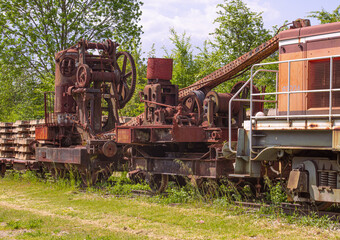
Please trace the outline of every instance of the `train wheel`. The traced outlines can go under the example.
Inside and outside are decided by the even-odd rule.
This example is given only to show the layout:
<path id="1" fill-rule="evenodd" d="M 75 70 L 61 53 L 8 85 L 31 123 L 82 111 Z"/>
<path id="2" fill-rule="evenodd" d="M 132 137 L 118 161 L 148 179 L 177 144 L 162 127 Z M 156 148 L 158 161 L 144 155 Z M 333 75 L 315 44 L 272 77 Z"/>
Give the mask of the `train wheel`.
<path id="1" fill-rule="evenodd" d="M 0 167 L 0 176 L 3 177 L 5 176 L 6 168 L 6 164 L 1 164 Z"/>
<path id="2" fill-rule="evenodd" d="M 98 179 L 99 171 L 98 171 L 94 169 L 85 169 L 80 172 L 81 179 L 83 184 L 86 186 L 92 186 L 96 184 Z"/>
<path id="3" fill-rule="evenodd" d="M 193 176 L 189 178 L 190 180 L 191 187 L 192 185 L 195 188 L 200 189 L 203 185 L 204 180 L 205 179 L 201 178 L 195 176 Z"/>
<path id="4" fill-rule="evenodd" d="M 167 187 L 168 183 L 168 175 L 160 174 L 148 174 L 147 178 L 147 182 L 148 182 L 150 187 L 152 191 L 152 192 L 156 193 L 160 193 L 164 192 Z"/>
<path id="5" fill-rule="evenodd" d="M 4 163 L 3 162 L 0 166 L 0 176 L 3 177 L 5 176 L 6 168 L 6 164 Z"/>
<path id="6" fill-rule="evenodd" d="M 251 199 L 255 199 L 257 194 L 257 190 L 255 185 L 252 183 L 248 181 L 245 181 L 238 185 L 237 184 L 237 189 L 244 199 L 250 200 Z"/>
<path id="7" fill-rule="evenodd" d="M 46 172 L 48 172 L 48 170 L 43 167 L 40 167 L 36 172 L 37 176 L 42 179 L 46 179 Z"/>
<path id="8" fill-rule="evenodd" d="M 66 171 L 65 169 L 55 168 L 57 167 L 53 167 L 49 169 L 49 171 L 51 175 L 54 179 L 55 180 L 62 179 L 66 177 Z"/>
<path id="9" fill-rule="evenodd" d="M 128 172 L 127 177 L 128 178 L 134 183 L 136 184 L 141 183 L 143 183 L 145 179 L 146 181 L 145 173 L 139 170 L 136 170 Z"/>
<path id="10" fill-rule="evenodd" d="M 327 209 L 328 208 L 333 205 L 333 203 L 327 202 L 315 202 L 315 207 L 316 207 L 318 211 L 323 211 Z"/>
<path id="11" fill-rule="evenodd" d="M 218 183 L 216 179 L 206 179 L 202 178 L 197 180 L 196 179 L 199 192 L 200 190 L 201 195 L 209 198 L 213 197 L 221 195 L 220 194 L 219 187 Z"/>

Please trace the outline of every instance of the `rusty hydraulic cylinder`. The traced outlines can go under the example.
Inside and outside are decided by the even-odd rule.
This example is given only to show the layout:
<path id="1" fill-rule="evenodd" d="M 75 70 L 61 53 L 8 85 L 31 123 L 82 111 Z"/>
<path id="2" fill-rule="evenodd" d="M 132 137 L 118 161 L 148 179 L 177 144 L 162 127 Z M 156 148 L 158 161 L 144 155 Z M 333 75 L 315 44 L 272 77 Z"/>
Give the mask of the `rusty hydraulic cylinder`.
<path id="1" fill-rule="evenodd" d="M 75 63 L 78 57 L 78 52 L 74 49 L 70 49 L 58 52 L 55 57 L 56 66 L 55 75 L 55 94 L 54 113 L 75 113 L 75 102 L 72 96 L 65 94 L 68 88 L 74 85 L 76 81 L 76 68 Z"/>

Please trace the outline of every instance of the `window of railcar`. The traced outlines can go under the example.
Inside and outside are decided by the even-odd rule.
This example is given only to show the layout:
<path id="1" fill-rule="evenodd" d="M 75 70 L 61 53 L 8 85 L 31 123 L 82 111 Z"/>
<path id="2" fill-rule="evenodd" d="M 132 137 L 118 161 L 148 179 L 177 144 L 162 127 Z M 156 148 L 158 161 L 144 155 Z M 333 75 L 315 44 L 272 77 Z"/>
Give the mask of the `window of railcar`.
<path id="1" fill-rule="evenodd" d="M 329 89 L 330 85 L 330 60 L 321 60 L 317 61 L 309 61 L 309 70 L 308 77 L 309 75 L 308 88 L 310 90 L 325 89 Z M 329 107 L 329 92 L 320 92 L 316 93 L 308 93 L 308 108 L 322 108 Z M 333 59 L 333 73 L 332 88 L 340 88 L 340 59 Z M 340 107 L 340 92 L 332 92 L 332 107 Z"/>

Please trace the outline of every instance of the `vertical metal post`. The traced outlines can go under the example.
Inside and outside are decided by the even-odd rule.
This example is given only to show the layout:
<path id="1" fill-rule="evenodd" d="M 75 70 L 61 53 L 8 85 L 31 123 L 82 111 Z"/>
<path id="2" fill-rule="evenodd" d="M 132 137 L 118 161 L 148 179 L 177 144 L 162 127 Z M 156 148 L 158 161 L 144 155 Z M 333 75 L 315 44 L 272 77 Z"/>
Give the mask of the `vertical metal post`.
<path id="1" fill-rule="evenodd" d="M 51 103 L 51 95 L 52 95 L 50 91 L 48 94 L 48 104 L 49 108 L 48 109 L 49 119 L 49 123 L 52 123 L 53 119 L 53 117 L 51 113 L 52 112 L 51 109 L 52 108 Z"/>
<path id="2" fill-rule="evenodd" d="M 48 113 L 49 117 L 48 115 L 49 123 L 51 123 L 53 118 L 51 114 L 51 94 L 49 91 L 48 95 L 48 99 L 47 97 L 48 101 L 47 99 L 48 103 Z"/>
<path id="3" fill-rule="evenodd" d="M 276 87 L 275 90 L 276 88 L 275 92 L 276 90 L 275 98 L 275 102 L 276 100 L 275 105 L 275 114 L 278 115 L 278 93 L 277 95 L 278 89 L 278 72 L 276 72 Z"/>
<path id="4" fill-rule="evenodd" d="M 330 57 L 330 82 L 329 87 L 330 85 L 329 92 L 329 122 L 331 123 L 332 118 L 331 114 L 332 116 L 332 89 L 333 73 L 333 57 Z"/>
<path id="5" fill-rule="evenodd" d="M 44 103 L 45 117 L 45 124 L 49 123 L 48 122 L 48 118 L 47 109 L 48 108 L 47 103 L 47 98 L 46 94 L 47 94 L 45 91 L 44 96 Z"/>
<path id="6" fill-rule="evenodd" d="M 253 107 L 252 97 L 253 91 L 252 87 L 253 85 L 253 68 L 251 68 L 251 72 L 250 89 L 250 127 L 249 136 L 250 134 L 249 139 L 249 161 L 251 160 L 252 156 L 252 129 L 253 125 L 252 121 L 253 117 L 252 119 Z M 250 167 L 250 164 L 249 165 Z"/>
<path id="7" fill-rule="evenodd" d="M 288 94 L 287 99 L 288 99 L 287 108 L 287 122 L 289 122 L 290 108 L 290 79 L 291 81 L 290 77 L 291 63 L 289 60 L 288 65 L 288 85 L 287 90 Z"/>

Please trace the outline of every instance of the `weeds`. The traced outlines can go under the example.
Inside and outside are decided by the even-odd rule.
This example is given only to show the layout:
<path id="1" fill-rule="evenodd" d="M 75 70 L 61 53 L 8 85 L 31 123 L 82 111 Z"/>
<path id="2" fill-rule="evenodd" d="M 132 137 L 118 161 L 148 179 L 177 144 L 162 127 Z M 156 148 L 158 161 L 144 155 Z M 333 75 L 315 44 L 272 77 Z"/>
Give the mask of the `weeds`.
<path id="1" fill-rule="evenodd" d="M 10 221 L 7 223 L 7 227 L 14 230 L 19 229 L 20 229 L 24 228 L 23 223 L 20 221 L 12 221 L 14 220 Z"/>
<path id="2" fill-rule="evenodd" d="M 283 202 L 287 202 L 287 196 L 280 182 L 279 182 L 275 184 L 267 177 L 265 177 L 265 185 L 268 190 L 266 192 L 266 200 L 272 204 L 277 205 L 278 205 Z"/>
<path id="3" fill-rule="evenodd" d="M 164 204 L 205 204 L 209 203 L 209 206 L 218 209 L 228 209 L 229 214 L 238 215 L 248 213 L 249 209 L 244 208 L 235 204 L 235 201 L 248 201 L 254 198 L 254 187 L 251 183 L 243 182 L 242 186 L 225 179 L 218 182 L 212 180 L 202 181 L 196 181 L 195 185 L 187 179 L 185 186 L 180 186 L 174 182 L 170 182 L 166 194 L 156 195 L 148 198 L 148 201 Z M 286 223 L 325 228 L 335 228 L 336 224 L 328 216 L 319 217 L 315 214 L 304 216 L 294 213 L 288 215 L 283 213 L 280 204 L 287 201 L 285 192 L 281 184 L 271 182 L 267 177 L 264 182 L 266 190 L 263 200 L 267 203 L 262 206 L 257 212 L 253 213 L 255 217 L 262 218 L 279 219 Z M 149 186 L 143 181 L 136 183 L 126 177 L 126 173 L 113 174 L 106 182 L 85 188 L 87 192 L 95 192 L 101 194 L 126 195 L 130 195 L 133 190 L 139 190 L 150 191 Z M 58 189 L 77 190 L 81 186 L 79 177 L 75 171 L 71 171 L 62 177 L 54 178 L 54 181 L 48 181 L 52 177 L 45 179 L 39 178 L 35 172 L 27 171 L 23 172 L 11 171 L 5 177 L 17 181 L 26 181 L 32 183 L 40 183 L 55 187 Z M 11 221 L 7 223 L 7 227 L 11 229 L 29 229 L 40 228 L 42 221 L 38 219 L 34 219 L 26 222 L 20 221 Z"/>
<path id="4" fill-rule="evenodd" d="M 26 225 L 28 229 L 31 229 L 40 228 L 43 222 L 41 219 L 32 219 L 28 221 L 27 225 Z"/>
<path id="5" fill-rule="evenodd" d="M 7 223 L 7 227 L 10 229 L 14 230 L 21 229 L 33 229 L 40 228 L 42 225 L 43 221 L 40 219 L 31 219 L 27 221 L 17 220 L 16 221 L 12 220 Z"/>
<path id="6" fill-rule="evenodd" d="M 121 172 L 123 173 L 118 173 L 112 174 L 108 180 L 108 184 L 105 185 L 106 189 L 107 192 L 111 194 L 120 195 L 127 195 L 131 193 L 131 191 L 136 190 L 150 190 L 149 186 L 143 181 L 139 183 L 135 183 L 127 177 L 127 173 L 125 172 Z"/>

